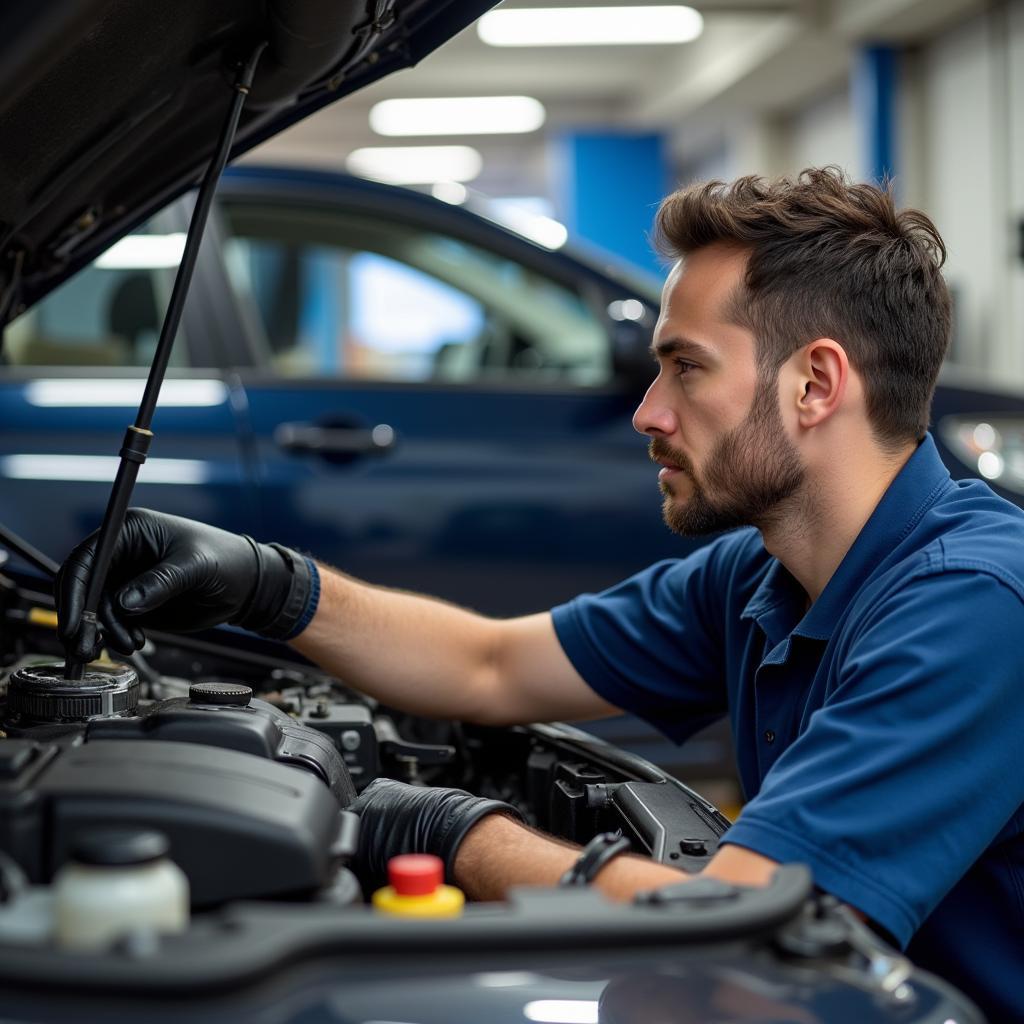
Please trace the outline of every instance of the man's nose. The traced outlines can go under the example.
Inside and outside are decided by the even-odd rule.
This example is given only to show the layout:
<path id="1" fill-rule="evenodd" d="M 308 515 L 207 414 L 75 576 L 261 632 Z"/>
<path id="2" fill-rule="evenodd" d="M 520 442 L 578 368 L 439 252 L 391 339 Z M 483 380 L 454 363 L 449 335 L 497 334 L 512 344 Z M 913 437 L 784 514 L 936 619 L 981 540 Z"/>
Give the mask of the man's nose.
<path id="1" fill-rule="evenodd" d="M 678 422 L 674 412 L 660 397 L 659 378 L 651 384 L 635 413 L 632 421 L 635 431 L 645 435 L 670 435 L 675 432 Z"/>

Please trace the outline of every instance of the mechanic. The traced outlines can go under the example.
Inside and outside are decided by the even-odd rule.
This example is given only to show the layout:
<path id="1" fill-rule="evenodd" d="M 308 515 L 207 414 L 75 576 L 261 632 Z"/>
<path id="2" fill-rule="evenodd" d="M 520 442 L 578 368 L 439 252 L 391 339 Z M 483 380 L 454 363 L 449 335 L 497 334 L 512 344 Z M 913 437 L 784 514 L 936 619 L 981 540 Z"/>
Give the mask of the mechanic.
<path id="1" fill-rule="evenodd" d="M 292 643 L 298 651 L 357 689 L 406 712 L 494 725 L 636 713 L 679 742 L 715 718 L 730 715 L 747 804 L 703 874 L 739 884 L 766 885 L 780 861 L 809 864 L 817 885 L 849 904 L 923 965 L 956 983 L 1002 1021 L 1024 1008 L 1024 678 L 1018 643 L 1024 632 L 1024 513 L 978 481 L 952 482 L 927 431 L 931 397 L 950 336 L 950 298 L 940 271 L 945 245 L 923 212 L 895 209 L 890 190 L 854 183 L 829 167 L 774 181 L 755 177 L 683 188 L 663 201 L 656 220 L 660 248 L 673 260 L 651 349 L 658 371 L 634 418 L 657 464 L 666 523 L 683 536 L 730 531 L 684 559 L 661 562 L 599 595 L 584 595 L 544 613 L 499 622 L 427 597 L 369 585 L 282 548 L 155 512 L 131 510 L 119 542 L 102 612 L 106 644 L 123 652 L 140 647 L 144 628 L 193 630 L 228 621 Z M 449 790 L 377 781 L 356 801 L 363 823 L 358 870 L 381 882 L 388 856 L 414 850 L 443 855 L 451 879 L 475 899 L 498 899 L 514 884 L 554 884 L 574 866 L 579 850 L 525 828 L 509 806 Z M 601 866 L 593 883 L 615 900 L 682 879 L 679 871 L 638 856 L 618 856 Z M 70 554 L 57 583 L 61 631 L 67 643 L 76 644 L 95 535 Z"/>

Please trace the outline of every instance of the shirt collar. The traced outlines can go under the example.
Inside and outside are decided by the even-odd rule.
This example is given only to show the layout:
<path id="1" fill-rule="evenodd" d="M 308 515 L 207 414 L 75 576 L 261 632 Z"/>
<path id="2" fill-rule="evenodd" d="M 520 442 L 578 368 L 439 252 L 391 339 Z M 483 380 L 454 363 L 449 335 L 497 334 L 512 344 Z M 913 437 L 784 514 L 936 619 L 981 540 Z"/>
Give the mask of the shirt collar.
<path id="1" fill-rule="evenodd" d="M 782 563 L 773 558 L 765 575 L 741 614 L 741 618 L 753 618 L 764 632 L 770 647 L 774 647 L 789 634 L 804 612 L 807 598 L 803 589 Z"/>
<path id="2" fill-rule="evenodd" d="M 907 536 L 938 496 L 950 483 L 950 477 L 929 432 L 894 479 L 817 600 L 801 619 L 806 594 L 785 567 L 775 559 L 744 609 L 741 617 L 755 619 L 772 643 L 777 643 L 784 632 L 819 640 L 827 640 L 845 608 L 872 571 L 894 547 Z"/>

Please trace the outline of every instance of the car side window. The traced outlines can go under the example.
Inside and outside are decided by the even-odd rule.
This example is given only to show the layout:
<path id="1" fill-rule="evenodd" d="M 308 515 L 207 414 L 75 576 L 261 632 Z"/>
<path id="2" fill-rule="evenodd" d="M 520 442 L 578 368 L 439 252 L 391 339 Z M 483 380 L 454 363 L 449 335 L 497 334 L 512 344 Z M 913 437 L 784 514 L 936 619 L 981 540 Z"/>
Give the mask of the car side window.
<path id="1" fill-rule="evenodd" d="M 583 385 L 606 384 L 611 374 L 610 340 L 599 315 L 573 290 L 507 258 L 443 234 L 395 222 L 302 207 L 286 208 L 235 202 L 222 208 L 225 259 L 230 279 L 255 328 L 261 362 L 281 376 L 416 382 L 545 381 Z"/>
<path id="2" fill-rule="evenodd" d="M 126 236 L 16 319 L 7 327 L 3 355 L 4 365 L 35 367 L 148 367 L 155 351 L 163 316 L 184 247 L 185 233 L 162 230 L 160 215 Z M 187 348 L 180 329 L 171 356 L 171 366 L 188 365 Z"/>

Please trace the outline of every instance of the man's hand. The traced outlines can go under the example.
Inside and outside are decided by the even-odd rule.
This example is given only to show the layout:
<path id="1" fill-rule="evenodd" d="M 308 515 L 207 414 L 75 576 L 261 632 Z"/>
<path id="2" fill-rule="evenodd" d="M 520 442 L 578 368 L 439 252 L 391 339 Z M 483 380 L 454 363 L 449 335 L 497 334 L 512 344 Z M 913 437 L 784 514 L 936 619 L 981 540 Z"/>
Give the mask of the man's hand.
<path id="1" fill-rule="evenodd" d="M 392 856 L 408 853 L 428 853 L 437 855 L 444 861 L 446 880 L 452 881 L 456 853 L 469 830 L 487 815 L 498 813 L 521 819 L 519 812 L 508 803 L 476 797 L 462 790 L 413 786 L 386 779 L 378 779 L 369 785 L 348 809 L 360 815 L 359 847 L 352 868 L 367 889 L 375 889 L 387 883 L 387 863 Z"/>
<path id="2" fill-rule="evenodd" d="M 143 627 L 177 632 L 197 631 L 227 622 L 276 638 L 286 636 L 305 613 L 311 592 L 312 574 L 304 559 L 287 549 L 267 545 L 198 522 L 143 509 L 129 509 L 118 538 L 99 611 L 104 634 L 93 650 L 84 650 L 80 626 L 99 533 L 95 533 L 78 545 L 65 560 L 55 583 L 60 636 L 71 654 L 90 661 L 104 644 L 124 654 L 135 650 L 144 644 Z"/>

